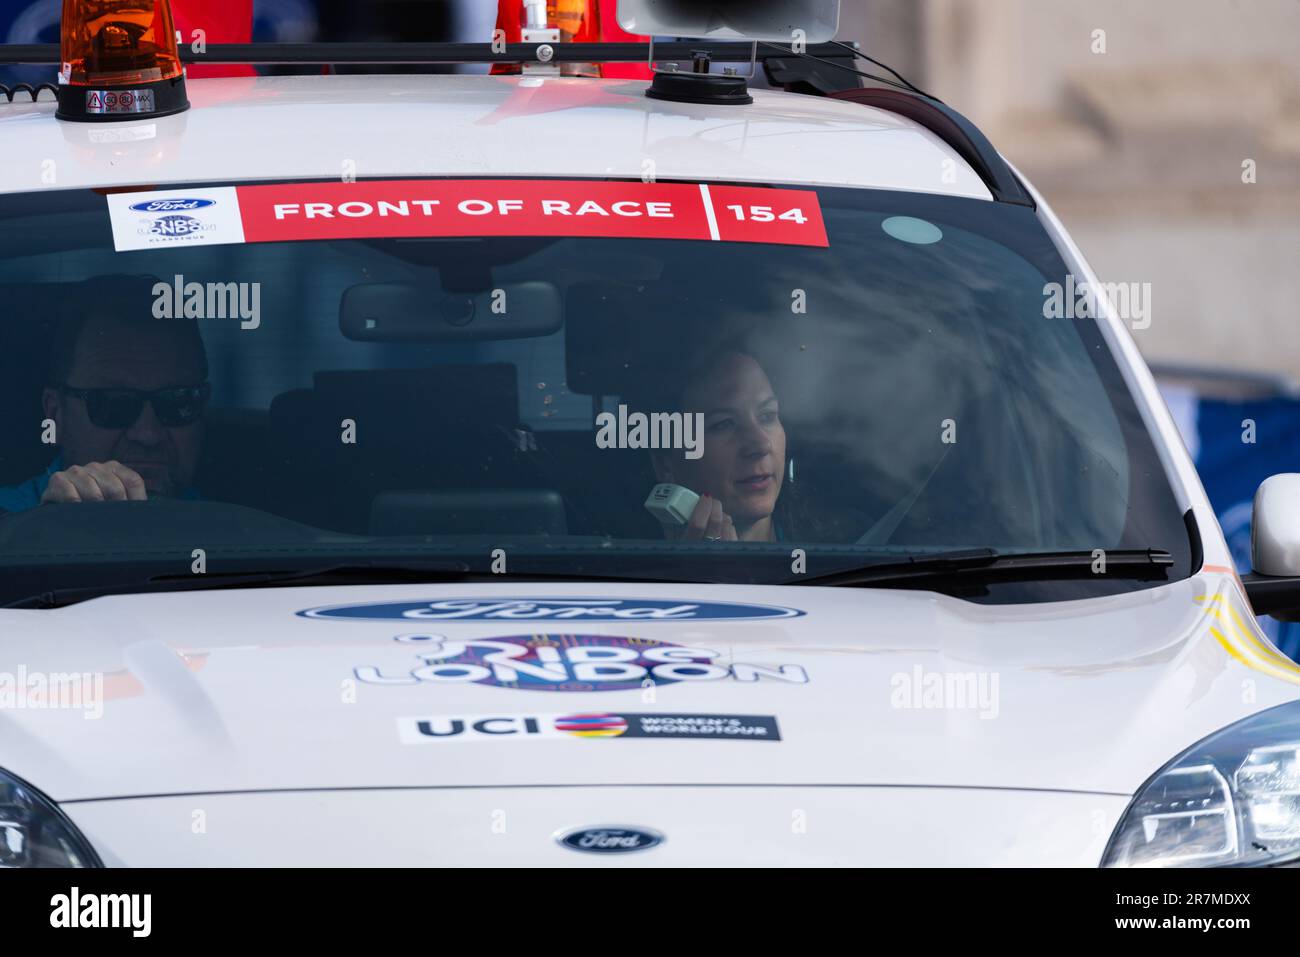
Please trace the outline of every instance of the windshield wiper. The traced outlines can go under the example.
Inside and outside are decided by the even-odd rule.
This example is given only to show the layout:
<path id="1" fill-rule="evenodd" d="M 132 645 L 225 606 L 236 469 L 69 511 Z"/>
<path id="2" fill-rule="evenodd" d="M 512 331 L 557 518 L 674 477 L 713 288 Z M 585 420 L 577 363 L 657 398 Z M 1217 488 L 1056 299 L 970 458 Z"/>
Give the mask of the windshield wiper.
<path id="1" fill-rule="evenodd" d="M 1133 579 L 1162 578 L 1175 561 L 1169 552 L 1157 549 L 1100 550 L 1101 555 L 1088 551 L 1003 554 L 991 547 L 913 556 L 903 560 L 888 560 L 816 576 L 787 579 L 785 584 L 829 586 L 898 587 L 927 587 L 943 582 L 980 584 L 992 581 L 1024 581 L 1058 579 L 1113 578 Z M 1095 570 L 1104 555 L 1104 571 Z"/>
<path id="2" fill-rule="evenodd" d="M 46 591 L 7 603 L 6 608 L 56 608 L 107 595 L 194 590 L 211 590 L 302 585 L 415 583 L 461 581 L 469 574 L 469 566 L 462 562 L 436 561 L 414 561 L 397 563 L 382 562 L 328 565 L 298 570 L 248 570 L 184 575 L 170 574 L 112 583 Z"/>
<path id="3" fill-rule="evenodd" d="M 648 579 L 641 577 L 598 575 L 585 570 L 581 574 L 528 570 L 502 575 L 472 570 L 468 562 L 449 560 L 411 560 L 338 563 L 302 569 L 258 569 L 208 573 L 200 575 L 171 574 L 41 592 L 6 603 L 5 608 L 53 609 L 108 595 L 204 590 L 333 585 L 466 583 L 508 580 L 517 581 L 644 583 L 682 582 L 681 578 Z M 1094 572 L 1097 557 L 1091 551 L 1007 554 L 984 548 L 912 556 L 901 560 L 890 559 L 825 574 L 787 579 L 782 584 L 849 587 L 922 588 L 1003 581 L 1100 578 L 1163 579 L 1174 561 L 1169 552 L 1156 549 L 1105 551 L 1105 572 Z"/>
<path id="4" fill-rule="evenodd" d="M 306 569 L 284 570 L 256 570 L 184 575 L 170 574 L 117 583 L 41 592 L 6 604 L 5 608 L 51 609 L 109 595 L 198 590 L 214 590 L 298 586 L 388 584 L 424 584 L 511 580 L 628 582 L 636 579 L 526 571 L 507 575 L 473 571 L 467 563 L 460 561 L 412 561 L 398 562 L 367 562 L 326 565 Z"/>

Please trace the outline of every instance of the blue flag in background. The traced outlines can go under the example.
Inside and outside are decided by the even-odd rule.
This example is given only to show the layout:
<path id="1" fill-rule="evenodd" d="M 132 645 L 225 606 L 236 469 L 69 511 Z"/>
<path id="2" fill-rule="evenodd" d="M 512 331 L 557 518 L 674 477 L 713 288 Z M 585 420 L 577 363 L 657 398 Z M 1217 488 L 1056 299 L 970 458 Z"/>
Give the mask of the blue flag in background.
<path id="1" fill-rule="evenodd" d="M 63 0 L 0 0 L 0 43 L 58 43 Z M 44 82 L 54 83 L 57 79 L 57 66 L 0 67 L 0 82 L 9 86 L 24 82 L 34 85 Z M 5 101 L 0 95 L 0 103 Z"/>
<path id="2" fill-rule="evenodd" d="M 1235 401 L 1205 398 L 1181 387 L 1163 386 L 1163 392 L 1198 469 L 1203 484 L 1225 534 L 1237 571 L 1243 574 L 1251 570 L 1251 521 L 1254 495 L 1259 485 L 1271 475 L 1284 472 L 1300 472 L 1300 399 L 1285 397 Z M 1264 630 L 1286 655 L 1300 661 L 1300 623 L 1280 622 L 1266 615 L 1257 619 Z"/>

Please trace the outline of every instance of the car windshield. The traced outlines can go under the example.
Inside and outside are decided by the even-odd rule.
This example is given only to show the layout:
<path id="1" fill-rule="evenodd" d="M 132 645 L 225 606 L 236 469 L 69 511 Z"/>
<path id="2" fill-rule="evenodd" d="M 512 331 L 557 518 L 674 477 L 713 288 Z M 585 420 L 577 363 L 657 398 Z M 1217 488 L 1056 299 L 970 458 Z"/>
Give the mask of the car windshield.
<path id="1" fill-rule="evenodd" d="M 1073 287 L 1065 264 L 1032 209 L 980 200 L 865 189 L 594 182 L 435 180 L 385 191 L 383 181 L 325 184 L 196 184 L 162 190 L 61 190 L 0 196 L 0 600 L 15 600 L 36 590 L 233 572 L 430 561 L 489 574 L 716 582 L 788 582 L 888 559 L 983 547 L 1009 554 L 1155 548 L 1173 554 L 1169 578 L 1190 574 L 1193 546 L 1151 438 L 1095 319 L 1046 315 L 1048 290 Z M 977 601 L 1041 600 L 1149 587 L 1150 581 L 1105 580 L 979 588 Z"/>

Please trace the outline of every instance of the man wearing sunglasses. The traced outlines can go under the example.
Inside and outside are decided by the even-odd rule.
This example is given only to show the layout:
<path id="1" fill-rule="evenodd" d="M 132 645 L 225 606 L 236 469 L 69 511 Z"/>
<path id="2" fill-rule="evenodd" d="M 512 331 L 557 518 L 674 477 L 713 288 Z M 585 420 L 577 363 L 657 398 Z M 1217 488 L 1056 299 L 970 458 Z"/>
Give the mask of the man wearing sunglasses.
<path id="1" fill-rule="evenodd" d="M 0 488 L 0 511 L 19 511 L 39 505 L 100 501 L 132 501 L 155 497 L 198 498 L 192 485 L 203 438 L 202 417 L 209 393 L 206 353 L 193 321 L 152 318 L 152 283 L 143 276 L 88 280 L 68 296 L 66 317 L 57 324 L 52 348 L 50 382 L 41 396 L 45 419 L 53 421 L 59 453 L 44 474 L 12 488 Z"/>

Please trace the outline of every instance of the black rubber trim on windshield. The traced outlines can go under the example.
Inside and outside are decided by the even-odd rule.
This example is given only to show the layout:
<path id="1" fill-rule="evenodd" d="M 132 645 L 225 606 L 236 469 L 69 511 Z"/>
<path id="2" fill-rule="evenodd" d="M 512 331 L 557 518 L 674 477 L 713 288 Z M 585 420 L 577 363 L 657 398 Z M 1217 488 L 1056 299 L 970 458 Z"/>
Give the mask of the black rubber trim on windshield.
<path id="1" fill-rule="evenodd" d="M 1036 209 L 1036 204 L 1022 183 L 984 134 L 963 115 L 936 100 L 899 90 L 876 88 L 845 89 L 831 94 L 831 98 L 840 99 L 878 108 L 904 116 L 923 126 L 953 148 L 978 174 L 996 201 Z"/>
<path id="2" fill-rule="evenodd" d="M 1189 508 L 1184 515 L 1184 522 L 1188 532 L 1190 545 L 1190 565 L 1189 576 L 1197 574 L 1201 570 L 1204 561 L 1203 544 L 1193 509 Z"/>

